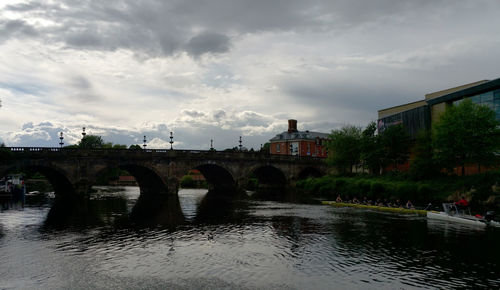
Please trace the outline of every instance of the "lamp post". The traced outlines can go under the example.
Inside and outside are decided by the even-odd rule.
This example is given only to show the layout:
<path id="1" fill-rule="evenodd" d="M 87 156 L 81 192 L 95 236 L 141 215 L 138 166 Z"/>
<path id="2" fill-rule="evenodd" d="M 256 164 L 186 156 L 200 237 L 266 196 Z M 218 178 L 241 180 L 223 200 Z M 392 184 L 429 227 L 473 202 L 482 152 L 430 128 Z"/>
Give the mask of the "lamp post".
<path id="1" fill-rule="evenodd" d="M 173 137 L 173 133 L 171 130 L 170 135 L 170 141 L 169 142 L 171 146 L 170 150 L 173 150 L 173 142 L 174 144 Z"/>
<path id="2" fill-rule="evenodd" d="M 291 142 L 290 145 L 290 155 L 293 155 L 293 146 Z"/>
<path id="3" fill-rule="evenodd" d="M 211 142 L 210 149 L 212 152 L 214 150 L 213 145 L 213 139 L 211 139 L 210 142 Z"/>
<path id="4" fill-rule="evenodd" d="M 82 136 L 82 140 L 86 135 L 85 129 L 86 129 L 84 126 L 82 129 L 82 134 L 81 132 Z"/>
<path id="5" fill-rule="evenodd" d="M 60 132 L 59 137 L 60 140 L 59 144 L 61 148 L 62 148 L 64 144 L 63 141 L 64 137 L 63 136 L 63 132 Z"/>
<path id="6" fill-rule="evenodd" d="M 146 143 L 147 139 L 146 141 L 146 135 L 144 135 L 143 140 L 143 148 L 145 149 L 147 145 Z"/>
<path id="7" fill-rule="evenodd" d="M 239 139 L 239 151 L 242 151 L 242 136 L 240 136 Z"/>

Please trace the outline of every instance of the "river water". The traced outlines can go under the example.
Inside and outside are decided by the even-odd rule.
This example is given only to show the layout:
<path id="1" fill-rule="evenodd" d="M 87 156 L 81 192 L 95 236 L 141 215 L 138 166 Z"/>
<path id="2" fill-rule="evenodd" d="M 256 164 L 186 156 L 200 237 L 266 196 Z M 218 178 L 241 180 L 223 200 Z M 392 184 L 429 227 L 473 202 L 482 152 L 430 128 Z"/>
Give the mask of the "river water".
<path id="1" fill-rule="evenodd" d="M 28 206 L 21 210 L 7 210 L 0 213 L 0 289 L 207 289 L 337 289 L 500 288 L 500 229 L 478 229 L 474 227 L 427 221 L 424 217 L 383 213 L 347 208 L 335 208 L 318 204 L 259 200 L 253 198 L 233 200 L 220 206 L 213 202 L 206 202 L 206 190 L 181 190 L 178 197 L 183 218 L 177 226 L 159 227 L 116 226 L 118 220 L 131 211 L 139 195 L 138 187 L 126 187 L 115 193 L 104 188 L 93 197 L 103 223 L 97 226 L 73 227 L 62 229 L 48 229 L 43 226 L 51 205 L 44 203 Z"/>

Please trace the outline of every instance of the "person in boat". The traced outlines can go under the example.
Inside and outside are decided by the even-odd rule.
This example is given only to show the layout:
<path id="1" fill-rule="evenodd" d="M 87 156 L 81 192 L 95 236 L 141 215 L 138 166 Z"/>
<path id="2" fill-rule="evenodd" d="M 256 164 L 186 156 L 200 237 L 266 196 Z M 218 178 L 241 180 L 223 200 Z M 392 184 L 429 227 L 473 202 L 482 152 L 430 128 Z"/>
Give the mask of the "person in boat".
<path id="1" fill-rule="evenodd" d="M 352 201 L 353 204 L 359 204 L 360 203 L 358 199 L 356 198 L 358 197 L 354 197 Z"/>
<path id="2" fill-rule="evenodd" d="M 402 205 L 399 199 L 398 199 L 393 203 L 393 207 L 400 208 L 402 208 Z"/>
<path id="3" fill-rule="evenodd" d="M 411 201 L 409 199 L 406 204 L 406 208 L 409 209 L 414 209 L 414 207 Z"/>
<path id="4" fill-rule="evenodd" d="M 466 209 L 469 205 L 468 201 L 466 200 L 464 196 L 462 196 L 460 200 L 456 202 L 455 201 L 455 205 L 456 205 L 458 209 Z"/>
<path id="5" fill-rule="evenodd" d="M 368 205 L 368 200 L 366 196 L 364 196 L 362 202 L 363 203 L 361 204 Z"/>
<path id="6" fill-rule="evenodd" d="M 337 204 L 338 203 L 341 203 L 342 201 L 340 194 L 339 194 L 336 199 Z"/>

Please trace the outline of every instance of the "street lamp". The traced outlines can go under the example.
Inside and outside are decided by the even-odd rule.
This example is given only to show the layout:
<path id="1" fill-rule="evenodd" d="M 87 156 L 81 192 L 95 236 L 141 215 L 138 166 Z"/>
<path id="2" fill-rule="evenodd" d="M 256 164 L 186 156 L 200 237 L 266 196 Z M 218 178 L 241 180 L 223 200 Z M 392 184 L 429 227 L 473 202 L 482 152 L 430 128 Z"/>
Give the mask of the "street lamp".
<path id="1" fill-rule="evenodd" d="M 146 135 L 144 135 L 143 140 L 143 148 L 145 149 L 147 145 L 146 143 L 147 139 L 146 141 Z"/>
<path id="2" fill-rule="evenodd" d="M 212 152 L 214 150 L 213 145 L 213 139 L 211 139 L 210 142 L 211 142 L 210 149 Z"/>
<path id="3" fill-rule="evenodd" d="M 239 139 L 239 151 L 242 151 L 242 136 L 240 136 Z"/>
<path id="4" fill-rule="evenodd" d="M 290 144 L 290 155 L 293 155 L 293 146 L 294 145 Z"/>
<path id="5" fill-rule="evenodd" d="M 62 149 L 63 144 L 64 145 L 63 141 L 64 137 L 63 136 L 63 132 L 60 132 L 59 138 L 60 140 L 59 144 Z"/>
<path id="6" fill-rule="evenodd" d="M 81 132 L 82 136 L 82 140 L 86 135 L 85 129 L 86 129 L 84 126 L 82 129 L 82 134 Z"/>
<path id="7" fill-rule="evenodd" d="M 173 133 L 171 130 L 170 135 L 170 141 L 169 142 L 171 146 L 170 150 L 173 150 L 173 142 L 174 144 L 173 137 Z"/>

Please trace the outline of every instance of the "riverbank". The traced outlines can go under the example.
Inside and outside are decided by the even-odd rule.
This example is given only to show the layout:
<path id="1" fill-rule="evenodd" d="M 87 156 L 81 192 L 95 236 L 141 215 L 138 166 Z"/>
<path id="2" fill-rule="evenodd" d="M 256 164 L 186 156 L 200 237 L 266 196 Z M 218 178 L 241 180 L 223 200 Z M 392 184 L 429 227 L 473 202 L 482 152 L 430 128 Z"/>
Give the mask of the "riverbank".
<path id="1" fill-rule="evenodd" d="M 381 176 L 361 175 L 347 177 L 330 175 L 318 178 L 309 178 L 297 182 L 297 189 L 308 195 L 325 197 L 334 200 L 339 194 L 344 201 L 355 197 L 361 199 L 365 197 L 372 200 L 381 199 L 387 199 L 391 201 L 399 200 L 403 203 L 410 199 L 414 204 L 425 205 L 429 203 L 438 204 L 448 201 L 457 201 L 462 195 L 468 199 L 473 207 L 500 210 L 500 170 L 471 176 L 444 176 L 429 180 L 414 181 L 403 175 L 385 175 Z"/>

